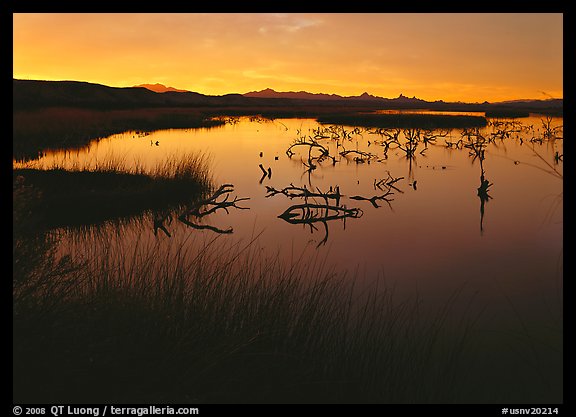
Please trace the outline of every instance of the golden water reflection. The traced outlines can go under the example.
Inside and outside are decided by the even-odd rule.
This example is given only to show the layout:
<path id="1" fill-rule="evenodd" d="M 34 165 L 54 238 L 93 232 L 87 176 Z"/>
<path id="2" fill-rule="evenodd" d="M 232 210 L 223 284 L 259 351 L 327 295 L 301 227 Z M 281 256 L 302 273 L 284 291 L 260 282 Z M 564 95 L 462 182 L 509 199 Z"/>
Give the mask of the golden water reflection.
<path id="1" fill-rule="evenodd" d="M 368 282 L 377 276 L 389 285 L 430 294 L 466 284 L 479 288 L 491 297 L 496 289 L 534 296 L 558 287 L 561 274 L 563 223 L 562 139 L 545 138 L 541 116 L 519 119 L 523 128 L 510 128 L 507 136 L 498 131 L 504 126 L 497 119 L 475 133 L 485 138 L 496 138 L 476 147 L 463 129 L 454 129 L 426 144 L 420 142 L 414 153 L 408 154 L 403 146 L 392 145 L 385 151 L 381 132 L 359 128 L 348 139 L 339 141 L 329 137 L 316 139 L 332 158 L 321 158 L 321 148 L 294 147 L 293 153 L 285 151 L 298 140 L 308 141 L 327 128 L 310 119 L 292 119 L 230 118 L 230 122 L 220 127 L 195 129 L 171 129 L 152 132 L 125 132 L 91 143 L 88 147 L 76 150 L 46 152 L 42 158 L 24 165 L 35 167 L 83 168 L 110 163 L 127 169 L 150 168 L 169 157 L 194 151 L 209 155 L 215 185 L 233 184 L 236 197 L 250 199 L 243 201 L 244 210 L 216 211 L 204 221 L 214 229 L 193 229 L 179 221 L 166 226 L 168 233 L 154 233 L 153 218 L 134 223 L 133 230 L 125 235 L 152 242 L 167 240 L 186 242 L 192 233 L 209 238 L 215 229 L 234 230 L 222 238 L 248 241 L 257 234 L 261 250 L 276 253 L 289 260 L 302 251 L 313 252 L 338 268 L 356 271 Z M 270 196 L 270 190 L 284 190 L 287 186 L 317 194 L 305 199 L 280 193 Z M 291 221 L 297 214 L 316 221 Z M 325 197 L 339 192 L 338 204 Z M 552 125 L 562 125 L 562 118 L 553 118 Z M 350 133 L 354 127 L 334 127 Z M 400 140 L 411 133 L 402 130 Z M 69 241 L 70 248 L 83 249 Z M 299 211 L 286 213 L 294 205 Z M 343 150 L 355 152 L 342 156 Z M 126 247 L 132 245 L 127 236 Z M 385 186 L 393 179 L 392 187 Z"/>

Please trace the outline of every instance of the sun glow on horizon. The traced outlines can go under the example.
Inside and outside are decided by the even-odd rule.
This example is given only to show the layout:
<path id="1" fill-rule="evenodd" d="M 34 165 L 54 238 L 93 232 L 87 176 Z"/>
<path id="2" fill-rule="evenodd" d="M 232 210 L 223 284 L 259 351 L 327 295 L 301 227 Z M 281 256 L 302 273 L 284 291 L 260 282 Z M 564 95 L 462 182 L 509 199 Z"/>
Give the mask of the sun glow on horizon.
<path id="1" fill-rule="evenodd" d="M 504 14 L 360 14 L 333 13 L 321 14 L 229 14 L 225 13 L 203 14 L 13 14 L 13 77 L 19 79 L 64 80 L 86 81 L 116 87 L 161 83 L 166 86 L 212 95 L 239 94 L 266 89 L 358 96 L 365 92 L 382 97 L 414 96 L 429 101 L 437 100 L 474 102 L 531 99 L 563 98 L 563 14 L 508 13 Z"/>

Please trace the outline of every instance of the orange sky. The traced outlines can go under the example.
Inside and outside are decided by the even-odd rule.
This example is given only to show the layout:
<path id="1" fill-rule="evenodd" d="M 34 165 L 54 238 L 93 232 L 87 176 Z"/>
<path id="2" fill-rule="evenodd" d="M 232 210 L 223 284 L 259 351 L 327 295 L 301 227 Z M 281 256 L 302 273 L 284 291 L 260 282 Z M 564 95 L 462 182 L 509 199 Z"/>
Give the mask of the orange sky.
<path id="1" fill-rule="evenodd" d="M 479 102 L 529 98 L 563 98 L 563 15 L 558 13 L 456 14 L 384 14 L 374 13 L 280 14 L 249 13 L 167 14 L 123 13 L 119 14 L 25 13 L 13 15 L 13 77 L 20 79 L 71 80 L 86 81 L 121 87 L 147 83 L 158 83 L 211 95 L 245 92 L 270 88 L 280 91 L 304 91 L 356 95 L 366 92 L 383 97 L 414 96 L 428 100 Z"/>

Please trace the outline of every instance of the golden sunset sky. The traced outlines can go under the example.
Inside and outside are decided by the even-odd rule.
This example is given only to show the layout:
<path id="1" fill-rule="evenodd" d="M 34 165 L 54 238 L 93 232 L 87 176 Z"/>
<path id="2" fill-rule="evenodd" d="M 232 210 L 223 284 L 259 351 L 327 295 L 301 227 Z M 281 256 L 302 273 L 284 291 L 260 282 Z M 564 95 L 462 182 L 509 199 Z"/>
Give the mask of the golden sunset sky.
<path id="1" fill-rule="evenodd" d="M 279 91 L 303 91 L 341 94 L 345 96 L 367 93 L 392 98 L 401 94 L 432 100 L 478 102 L 533 98 L 563 98 L 563 15 L 559 13 L 460 14 L 456 13 L 429 14 L 369 13 L 284 14 L 246 13 L 169 14 L 123 13 L 118 14 L 16 13 L 13 17 L 13 77 L 19 79 L 86 81 L 119 87 L 148 83 L 157 83 L 210 95 L 241 93 L 269 88 Z"/>

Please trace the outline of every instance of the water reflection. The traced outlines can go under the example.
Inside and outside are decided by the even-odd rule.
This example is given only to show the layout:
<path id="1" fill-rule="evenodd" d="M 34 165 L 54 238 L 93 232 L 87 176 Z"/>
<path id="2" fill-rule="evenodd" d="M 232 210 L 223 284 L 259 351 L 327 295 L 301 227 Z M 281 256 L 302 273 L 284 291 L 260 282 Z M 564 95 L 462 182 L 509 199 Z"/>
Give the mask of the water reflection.
<path id="1" fill-rule="evenodd" d="M 337 220 L 343 220 L 344 226 L 346 218 L 358 218 L 362 216 L 363 212 L 357 208 L 348 208 L 340 203 L 342 196 L 339 185 L 333 188 L 331 185 L 327 192 L 323 192 L 318 188 L 314 191 L 307 189 L 306 185 L 299 187 L 291 185 L 278 190 L 273 187 L 266 186 L 267 191 L 266 198 L 282 194 L 290 199 L 302 199 L 303 203 L 290 206 L 281 214 L 277 216 L 290 224 L 300 224 L 309 226 L 312 233 L 317 230 L 315 223 L 319 222 L 323 224 L 325 232 L 324 238 L 318 243 L 317 247 L 326 244 L 328 237 L 328 227 L 327 222 Z M 318 203 L 318 200 L 323 200 L 323 203 Z M 309 203 L 309 198 L 313 201 Z"/>
<path id="2" fill-rule="evenodd" d="M 171 225 L 173 219 L 170 211 L 167 212 L 162 210 L 159 210 L 153 214 L 153 223 L 154 235 L 157 236 L 158 230 L 163 231 L 168 237 L 172 237 L 170 233 L 164 224 L 167 220 Z"/>
<path id="3" fill-rule="evenodd" d="M 302 204 L 298 204 L 290 206 L 281 214 L 278 217 L 291 224 L 299 224 L 309 226 L 311 232 L 318 230 L 315 224 L 319 222 L 324 226 L 325 234 L 324 238 L 318 243 L 316 247 L 326 244 L 329 235 L 327 222 L 338 220 L 342 220 L 345 230 L 346 218 L 361 218 L 364 212 L 358 208 L 348 208 L 343 205 L 317 204 L 306 201 Z"/>
<path id="4" fill-rule="evenodd" d="M 486 311 L 475 347 L 487 363 L 510 364 L 518 347 L 518 334 L 528 336 L 525 323 L 542 323 L 542 330 L 530 337 L 525 353 L 548 343 L 548 307 L 561 307 L 562 210 L 542 210 L 552 196 L 562 196 L 563 142 L 559 119 L 549 121 L 534 117 L 524 121 L 491 119 L 486 128 L 438 130 L 414 129 L 380 129 L 318 124 L 312 120 L 266 121 L 234 118 L 218 129 L 157 131 L 142 139 L 130 133 L 101 140 L 84 152 L 48 153 L 34 165 L 87 166 L 112 154 L 121 155 L 128 168 L 133 163 L 153 166 L 168 155 L 191 150 L 213 154 L 211 177 L 220 187 L 175 212 L 158 210 L 151 216 L 122 226 L 119 232 L 102 225 L 97 239 L 93 230 L 84 234 L 68 231 L 59 246 L 59 254 L 110 252 L 129 265 L 141 262 L 139 253 L 172 252 L 192 265 L 201 265 L 211 241 L 226 242 L 212 256 L 230 256 L 229 248 L 249 242 L 255 255 L 272 258 L 270 265 L 292 265 L 301 252 L 340 271 L 354 271 L 355 288 L 368 294 L 381 283 L 402 300 L 405 295 L 422 294 L 422 310 L 443 303 L 443 296 L 460 287 L 473 292 Z M 539 358 L 557 357 L 546 350 L 538 350 Z M 453 313 L 455 318 L 467 314 L 465 307 Z M 502 344 L 502 334 L 509 336 L 508 344 Z M 85 259 L 103 259 L 95 255 Z M 481 381 L 490 384 L 488 376 Z"/>
<path id="5" fill-rule="evenodd" d="M 240 202 L 250 200 L 248 197 L 240 198 L 236 196 L 230 200 L 230 195 L 234 190 L 233 184 L 223 184 L 210 196 L 197 202 L 186 208 L 178 215 L 177 219 L 182 223 L 189 227 L 199 230 L 208 230 L 222 234 L 229 234 L 233 232 L 233 228 L 229 227 L 224 229 L 208 224 L 201 224 L 208 216 L 220 210 L 222 210 L 229 214 L 229 209 L 233 208 L 239 210 L 249 210 L 250 208 L 237 205 Z M 166 227 L 165 222 L 172 223 L 172 212 L 160 210 L 154 213 L 153 222 L 154 235 L 157 236 L 158 230 L 162 230 L 168 237 L 172 236 Z"/>
<path id="6" fill-rule="evenodd" d="M 422 128 L 377 128 L 322 124 L 309 119 L 226 118 L 223 126 L 209 129 L 171 129 L 147 133 L 129 132 L 102 139 L 85 149 L 72 152 L 47 152 L 43 157 L 25 165 L 32 167 L 90 168 L 113 157 L 117 160 L 118 169 L 154 166 L 168 156 L 198 151 L 211 155 L 211 174 L 216 184 L 233 184 L 238 196 L 223 193 L 215 202 L 220 203 L 229 195 L 226 208 L 205 207 L 196 214 L 215 208 L 210 214 L 181 216 L 188 207 L 170 216 L 160 211 L 144 226 L 153 238 L 200 233 L 216 233 L 241 239 L 262 231 L 262 247 L 293 246 L 298 249 L 309 243 L 295 223 L 320 236 L 315 245 L 320 253 L 329 248 L 330 260 L 344 266 L 361 260 L 369 268 L 379 268 L 385 262 L 388 277 L 400 277 L 407 282 L 428 276 L 430 265 L 452 271 L 441 276 L 470 276 L 445 260 L 444 253 L 456 253 L 464 262 L 475 249 L 514 247 L 519 239 L 561 249 L 561 211 L 556 212 L 545 237 L 533 237 L 545 232 L 534 230 L 534 217 L 543 212 L 537 203 L 550 195 L 559 195 L 562 191 L 563 152 L 561 119 L 545 119 L 535 116 L 524 119 L 488 119 L 488 126 L 481 128 L 430 129 Z M 429 263 L 411 263 L 406 246 L 427 254 Z M 347 215 L 343 208 L 363 210 Z M 331 226 L 346 222 L 346 229 Z M 498 270 L 500 261 L 494 260 L 493 269 Z M 415 241 L 409 237 L 415 232 L 420 237 Z M 249 209 L 241 200 L 250 198 Z M 478 210 L 480 214 L 480 234 L 478 230 Z M 288 208 L 308 204 L 316 206 Z M 537 251 L 532 258 L 542 255 Z"/>
<path id="7" fill-rule="evenodd" d="M 492 197 L 488 194 L 488 190 L 493 184 L 486 180 L 484 175 L 484 171 L 481 163 L 481 168 L 480 185 L 477 190 L 477 193 L 480 200 L 480 229 L 481 235 L 483 232 L 483 225 L 485 205 Z"/>

